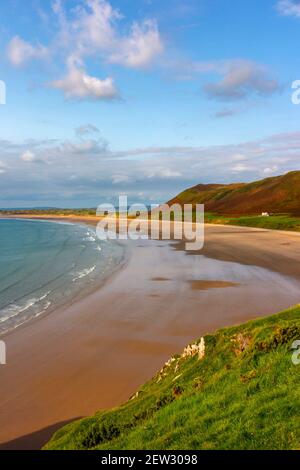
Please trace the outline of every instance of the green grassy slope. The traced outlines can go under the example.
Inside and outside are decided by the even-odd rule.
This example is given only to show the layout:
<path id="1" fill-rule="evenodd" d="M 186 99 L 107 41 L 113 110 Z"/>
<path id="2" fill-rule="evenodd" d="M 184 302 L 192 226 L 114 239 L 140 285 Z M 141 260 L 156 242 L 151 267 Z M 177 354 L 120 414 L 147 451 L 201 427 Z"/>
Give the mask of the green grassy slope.
<path id="1" fill-rule="evenodd" d="M 155 377 L 141 388 L 135 397 L 118 408 L 107 411 L 98 412 L 95 416 L 72 423 L 57 432 L 45 448 L 50 449 L 244 449 L 300 449 L 300 366 L 293 365 L 291 346 L 294 340 L 300 339 L 300 305 L 277 315 L 254 321 L 235 327 L 224 329 L 205 337 L 205 357 L 201 359 L 196 355 L 189 357 L 177 356 Z"/>
<path id="2" fill-rule="evenodd" d="M 234 225 L 248 227 L 254 227 L 275 230 L 296 231 L 300 231 L 300 217 L 294 217 L 286 215 L 274 215 L 269 217 L 255 216 L 250 216 L 230 217 L 212 213 L 207 212 L 209 213 L 205 213 L 205 222 L 215 224 Z"/>
<path id="3" fill-rule="evenodd" d="M 269 178 L 251 183 L 246 184 L 240 183 L 228 185 L 198 185 L 183 192 L 169 202 L 182 204 L 187 203 L 204 203 L 207 211 L 225 215 L 257 215 L 263 212 L 291 214 L 300 216 L 300 171 L 293 171 L 281 176 Z"/>

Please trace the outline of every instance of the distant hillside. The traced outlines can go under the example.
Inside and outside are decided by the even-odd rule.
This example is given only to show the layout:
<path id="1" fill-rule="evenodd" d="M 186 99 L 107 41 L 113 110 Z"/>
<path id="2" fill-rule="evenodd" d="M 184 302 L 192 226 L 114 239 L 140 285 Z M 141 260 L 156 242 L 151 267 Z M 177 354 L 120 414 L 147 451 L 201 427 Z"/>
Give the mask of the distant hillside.
<path id="1" fill-rule="evenodd" d="M 253 321 L 236 327 L 226 328 L 187 347 L 182 355 L 178 355 L 169 360 L 155 377 L 141 388 L 131 400 L 117 408 L 98 412 L 95 416 L 71 423 L 57 432 L 45 448 L 49 450 L 61 449 L 97 449 L 110 450 L 153 449 L 157 450 L 190 449 L 300 449 L 300 426 L 299 413 L 300 399 L 299 388 L 300 382 L 299 367 L 292 363 L 292 345 L 300 336 L 300 306 L 277 315 Z"/>
<path id="2" fill-rule="evenodd" d="M 281 213 L 286 213 L 294 215 L 300 215 L 300 171 L 294 171 L 281 176 L 273 177 L 250 183 L 238 183 L 225 185 L 219 184 L 200 184 L 184 191 L 169 202 L 169 204 L 178 203 L 182 204 L 189 203 L 204 203 L 207 212 L 213 212 L 218 214 L 239 215 L 256 215 L 264 212 L 268 212 L 276 214 Z"/>

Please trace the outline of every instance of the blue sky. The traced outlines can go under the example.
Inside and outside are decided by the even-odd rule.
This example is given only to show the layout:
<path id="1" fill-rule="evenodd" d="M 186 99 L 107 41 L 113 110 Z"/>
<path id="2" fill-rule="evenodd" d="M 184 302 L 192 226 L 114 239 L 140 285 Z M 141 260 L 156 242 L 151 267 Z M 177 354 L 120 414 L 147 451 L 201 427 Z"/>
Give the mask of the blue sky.
<path id="1" fill-rule="evenodd" d="M 0 79 L 6 83 L 7 91 L 6 105 L 0 105 L 0 207 L 30 206 L 35 205 L 94 206 L 125 192 L 132 201 L 161 202 L 188 186 L 203 182 L 248 181 L 299 169 L 300 139 L 299 125 L 300 107 L 291 103 L 291 83 L 300 78 L 300 61 L 297 47 L 300 37 L 300 2 L 289 0 L 82 0 L 0 0 Z"/>

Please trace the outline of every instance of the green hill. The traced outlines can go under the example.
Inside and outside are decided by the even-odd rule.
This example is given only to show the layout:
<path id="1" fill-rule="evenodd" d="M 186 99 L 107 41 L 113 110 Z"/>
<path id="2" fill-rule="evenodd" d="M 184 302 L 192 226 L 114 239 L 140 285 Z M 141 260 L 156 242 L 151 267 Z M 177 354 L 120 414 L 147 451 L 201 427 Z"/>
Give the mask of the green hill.
<path id="1" fill-rule="evenodd" d="M 95 416 L 72 423 L 57 432 L 45 449 L 162 449 L 166 449 L 300 449 L 300 366 L 293 365 L 291 348 L 294 340 L 300 340 L 300 305 L 275 316 L 257 320 L 236 327 L 226 328 L 204 338 L 205 355 L 199 355 L 197 348 L 199 341 L 182 355 L 173 357 L 155 377 L 141 388 L 133 398 L 123 405 L 111 410 L 98 412 Z M 203 340 L 199 351 L 203 354 Z"/>
<path id="2" fill-rule="evenodd" d="M 300 216 L 300 171 L 293 171 L 284 175 L 265 179 L 251 183 L 238 183 L 226 185 L 216 184 L 200 184 L 184 191 L 169 202 L 169 204 L 176 203 L 184 204 L 185 203 L 204 203 L 206 211 L 226 215 L 258 215 L 265 211 L 274 214 L 281 213 Z"/>

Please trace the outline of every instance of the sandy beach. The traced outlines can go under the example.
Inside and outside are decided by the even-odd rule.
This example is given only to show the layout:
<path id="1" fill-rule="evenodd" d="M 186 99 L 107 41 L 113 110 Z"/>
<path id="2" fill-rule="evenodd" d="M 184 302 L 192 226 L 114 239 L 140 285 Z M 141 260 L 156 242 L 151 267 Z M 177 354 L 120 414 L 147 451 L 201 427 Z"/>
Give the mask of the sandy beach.
<path id="1" fill-rule="evenodd" d="M 300 234 L 227 226 L 208 225 L 206 229 L 204 249 L 200 253 L 186 252 L 182 242 L 169 241 L 147 241 L 127 242 L 128 262 L 97 291 L 76 303 L 25 325 L 4 337 L 7 347 L 7 365 L 0 367 L 1 384 L 0 407 L 0 449 L 36 449 L 41 447 L 59 427 L 71 420 L 92 414 L 97 410 L 118 405 L 129 398 L 139 386 L 155 374 L 172 354 L 179 352 L 191 341 L 218 328 L 243 322 L 250 319 L 274 313 L 300 302 Z M 94 219 L 69 218 L 73 221 L 95 223 Z"/>

